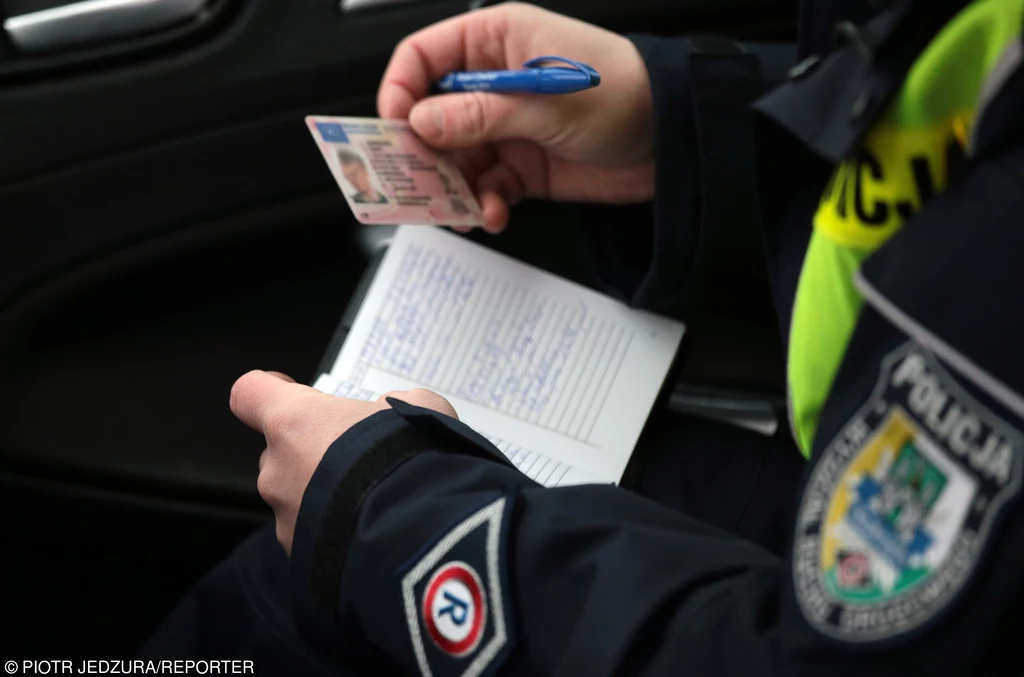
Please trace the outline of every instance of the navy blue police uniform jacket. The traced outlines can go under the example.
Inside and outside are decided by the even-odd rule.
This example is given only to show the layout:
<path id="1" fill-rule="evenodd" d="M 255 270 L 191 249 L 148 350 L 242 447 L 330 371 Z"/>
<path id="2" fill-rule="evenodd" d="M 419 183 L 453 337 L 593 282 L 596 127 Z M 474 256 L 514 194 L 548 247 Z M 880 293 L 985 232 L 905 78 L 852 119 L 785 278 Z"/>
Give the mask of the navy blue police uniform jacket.
<path id="1" fill-rule="evenodd" d="M 304 495 L 294 540 L 291 565 L 296 618 L 309 643 L 373 674 L 476 675 L 812 675 L 993 674 L 1017 662 L 1014 616 L 1024 591 L 1024 510 L 1019 503 L 1024 442 L 1024 80 L 1017 68 L 977 125 L 974 151 L 963 174 L 924 207 L 859 270 L 866 302 L 823 411 L 792 529 L 792 547 L 785 559 L 615 486 L 542 487 L 522 475 L 487 440 L 456 420 L 399 401 L 350 429 L 329 448 Z M 832 166 L 853 151 L 930 37 L 964 3 L 932 0 L 893 3 L 862 25 L 861 44 L 834 43 L 832 27 L 842 16 L 866 19 L 867 4 L 816 2 L 803 7 L 800 48 L 737 46 L 719 40 L 635 38 L 647 64 L 657 110 L 659 146 L 653 245 L 647 248 L 646 274 L 626 293 L 639 305 L 658 308 L 685 287 L 688 267 L 703 233 L 699 194 L 702 172 L 710 171 L 700 129 L 721 120 L 702 119 L 702 93 L 753 86 L 771 90 L 749 112 L 735 111 L 735 136 L 757 145 L 757 170 L 738 161 L 733 175 L 749 178 L 757 195 L 773 297 L 784 337 L 813 214 Z M 920 432 L 885 472 L 863 465 L 864 454 L 898 408 Z M 809 57 L 788 78 L 784 72 L 799 58 Z"/>

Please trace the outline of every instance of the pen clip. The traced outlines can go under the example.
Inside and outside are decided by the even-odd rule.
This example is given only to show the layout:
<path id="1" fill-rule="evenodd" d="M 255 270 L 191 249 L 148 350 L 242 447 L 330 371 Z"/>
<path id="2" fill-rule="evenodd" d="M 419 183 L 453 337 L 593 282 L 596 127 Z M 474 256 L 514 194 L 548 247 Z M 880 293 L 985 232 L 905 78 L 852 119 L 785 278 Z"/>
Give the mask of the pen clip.
<path id="1" fill-rule="evenodd" d="M 543 64 L 551 62 L 565 64 L 588 75 L 593 78 L 600 77 L 595 69 L 586 64 L 562 57 L 552 56 L 542 56 L 523 63 L 523 67 L 528 69 L 541 67 Z"/>

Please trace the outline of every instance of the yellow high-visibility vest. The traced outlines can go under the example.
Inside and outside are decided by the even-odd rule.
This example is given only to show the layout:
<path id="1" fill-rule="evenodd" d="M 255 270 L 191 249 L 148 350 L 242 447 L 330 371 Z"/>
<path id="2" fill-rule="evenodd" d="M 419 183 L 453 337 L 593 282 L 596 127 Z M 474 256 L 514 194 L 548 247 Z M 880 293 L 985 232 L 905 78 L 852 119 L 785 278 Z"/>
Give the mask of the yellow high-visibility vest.
<path id="1" fill-rule="evenodd" d="M 889 109 L 866 136 L 860 148 L 835 169 L 813 218 L 813 230 L 799 279 L 792 316 L 787 359 L 790 422 L 798 445 L 805 456 L 810 454 L 819 417 L 857 321 L 864 300 L 854 286 L 854 274 L 865 259 L 887 241 L 931 197 L 946 189 L 951 163 L 963 158 L 985 82 L 1003 54 L 1020 35 L 1024 10 L 1024 0 L 976 0 L 960 12 L 934 38 L 913 65 Z M 964 237 L 969 237 L 970 223 L 964 223 Z"/>

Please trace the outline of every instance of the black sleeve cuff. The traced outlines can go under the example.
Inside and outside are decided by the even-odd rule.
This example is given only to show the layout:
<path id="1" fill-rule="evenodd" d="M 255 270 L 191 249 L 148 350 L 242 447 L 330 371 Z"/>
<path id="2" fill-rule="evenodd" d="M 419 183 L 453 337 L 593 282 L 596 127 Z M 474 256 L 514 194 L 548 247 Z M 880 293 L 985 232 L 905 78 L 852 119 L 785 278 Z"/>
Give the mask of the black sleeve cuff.
<path id="1" fill-rule="evenodd" d="M 653 214 L 641 214 L 635 209 L 621 209 L 630 220 L 653 216 L 653 230 L 647 235 L 643 224 L 624 225 L 618 210 L 611 210 L 610 218 L 598 218 L 587 229 L 591 236 L 596 272 L 608 292 L 636 306 L 670 313 L 684 275 L 696 248 L 696 217 L 699 212 L 699 165 L 694 151 L 696 140 L 690 93 L 690 44 L 684 39 L 667 40 L 650 36 L 629 36 L 645 62 L 651 86 L 656 122 L 655 158 L 656 172 Z"/>
<path id="2" fill-rule="evenodd" d="M 337 439 L 326 452 L 304 493 L 295 529 L 291 555 L 291 574 L 297 623 L 311 644 L 343 652 L 347 647 L 338 647 L 338 637 L 351 636 L 352 630 L 340 633 L 330 627 L 339 620 L 337 615 L 340 583 L 360 507 L 376 486 L 410 459 L 430 450 L 478 457 L 492 463 L 514 467 L 488 440 L 457 420 L 430 410 L 389 398 L 391 408 L 379 412 L 355 425 Z"/>
<path id="3" fill-rule="evenodd" d="M 328 592 L 313 584 L 322 577 L 323 557 L 317 550 L 323 526 L 334 504 L 340 478 L 345 478 L 355 465 L 360 462 L 381 439 L 400 438 L 403 432 L 411 432 L 408 425 L 394 409 L 386 409 L 360 422 L 338 438 L 328 449 L 313 475 L 304 493 L 295 528 L 291 554 L 291 586 L 293 593 L 293 608 L 297 626 L 306 642 L 326 652 L 326 655 L 349 653 L 353 647 L 339 646 L 338 635 L 332 626 L 334 601 Z M 396 455 L 390 459 L 394 465 L 382 472 L 382 477 L 406 460 Z M 345 521 L 352 518 L 346 515 L 333 517 L 332 521 Z"/>
<path id="4" fill-rule="evenodd" d="M 753 137 L 748 107 L 764 88 L 759 51 L 751 51 L 727 39 L 694 37 L 667 40 L 646 36 L 631 37 L 648 69 L 656 118 L 656 172 L 652 235 L 638 237 L 634 228 L 623 227 L 620 220 L 599 225 L 593 232 L 596 271 L 611 292 L 639 307 L 674 315 L 693 314 L 695 304 L 704 308 L 722 301 L 715 289 L 738 275 L 737 287 L 747 277 L 746 268 L 762 266 L 753 162 Z M 772 62 L 785 63 L 788 52 L 767 50 Z"/>

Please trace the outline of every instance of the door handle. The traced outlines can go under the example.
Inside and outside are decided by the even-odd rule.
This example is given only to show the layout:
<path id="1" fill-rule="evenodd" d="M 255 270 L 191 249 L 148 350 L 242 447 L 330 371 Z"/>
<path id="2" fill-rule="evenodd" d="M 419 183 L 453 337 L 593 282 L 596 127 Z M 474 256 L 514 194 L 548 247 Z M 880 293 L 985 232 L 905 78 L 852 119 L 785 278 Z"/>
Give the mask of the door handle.
<path id="1" fill-rule="evenodd" d="M 413 2 L 415 0 L 340 0 L 339 6 L 341 13 L 346 13 L 371 9 L 375 9 L 388 6 Z"/>
<path id="2" fill-rule="evenodd" d="M 341 12 L 345 13 L 370 9 L 376 9 L 393 5 L 409 3 L 415 0 L 340 0 L 339 7 Z M 477 9 L 481 7 L 497 4 L 502 0 L 470 0 L 469 5 L 469 9 Z"/>
<path id="3" fill-rule="evenodd" d="M 84 0 L 60 6 L 11 17 L 5 20 L 4 27 L 11 43 L 21 52 L 30 53 L 53 51 L 85 44 L 106 42 L 167 28 L 198 15 L 208 0 Z"/>

